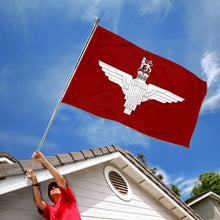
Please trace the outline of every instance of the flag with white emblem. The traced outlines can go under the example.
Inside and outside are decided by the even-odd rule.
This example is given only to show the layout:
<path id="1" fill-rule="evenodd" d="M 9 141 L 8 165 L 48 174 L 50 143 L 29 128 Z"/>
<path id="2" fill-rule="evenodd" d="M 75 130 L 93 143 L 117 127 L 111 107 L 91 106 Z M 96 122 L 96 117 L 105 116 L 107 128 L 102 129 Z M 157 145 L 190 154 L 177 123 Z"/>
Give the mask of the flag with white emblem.
<path id="1" fill-rule="evenodd" d="M 62 102 L 66 103 L 101 117 L 117 121 L 136 130 L 152 137 L 187 147 L 189 146 L 192 135 L 196 125 L 201 105 L 207 91 L 206 82 L 200 79 L 195 75 L 181 66 L 171 61 L 144 50 L 99 26 L 98 25 L 84 54 L 64 96 Z"/>

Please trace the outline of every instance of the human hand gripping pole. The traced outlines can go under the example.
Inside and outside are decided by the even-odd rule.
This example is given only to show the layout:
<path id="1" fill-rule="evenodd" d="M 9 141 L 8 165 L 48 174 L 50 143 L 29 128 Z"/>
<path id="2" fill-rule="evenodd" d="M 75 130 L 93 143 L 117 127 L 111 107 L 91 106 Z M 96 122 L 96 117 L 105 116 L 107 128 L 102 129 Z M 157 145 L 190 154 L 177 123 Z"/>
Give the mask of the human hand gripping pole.
<path id="1" fill-rule="evenodd" d="M 31 157 L 33 160 L 34 158 L 31 168 L 29 168 L 26 172 L 26 177 L 25 182 L 28 184 L 32 182 L 32 184 L 36 184 L 37 183 L 37 179 L 35 173 L 33 172 L 33 168 L 35 161 L 37 161 L 41 162 L 42 159 L 38 159 L 39 155 L 42 155 L 37 153 L 40 151 L 36 150 L 38 151 L 35 151 Z"/>
<path id="2" fill-rule="evenodd" d="M 35 151 L 31 157 L 33 160 L 32 167 L 27 170 L 26 175 L 26 181 L 30 182 L 31 179 L 32 183 L 35 182 L 37 182 L 37 179 L 35 173 L 33 171 L 33 166 L 35 162 L 43 163 L 46 160 L 42 153 L 41 154 L 38 150 L 36 151 Z"/>

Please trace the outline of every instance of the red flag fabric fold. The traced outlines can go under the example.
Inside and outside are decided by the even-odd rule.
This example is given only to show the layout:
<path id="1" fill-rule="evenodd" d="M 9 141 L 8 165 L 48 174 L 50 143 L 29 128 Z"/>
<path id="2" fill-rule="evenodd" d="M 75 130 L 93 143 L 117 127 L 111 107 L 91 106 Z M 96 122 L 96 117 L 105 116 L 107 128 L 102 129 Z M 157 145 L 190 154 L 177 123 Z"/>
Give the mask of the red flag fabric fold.
<path id="1" fill-rule="evenodd" d="M 95 31 L 74 75 L 64 96 L 62 102 L 84 110 L 100 117 L 117 121 L 142 133 L 152 137 L 187 147 L 189 147 L 190 141 L 196 125 L 201 105 L 207 91 L 207 87 L 206 82 L 200 79 L 195 75 L 183 67 L 169 60 L 144 50 L 115 34 L 99 26 L 98 26 Z"/>

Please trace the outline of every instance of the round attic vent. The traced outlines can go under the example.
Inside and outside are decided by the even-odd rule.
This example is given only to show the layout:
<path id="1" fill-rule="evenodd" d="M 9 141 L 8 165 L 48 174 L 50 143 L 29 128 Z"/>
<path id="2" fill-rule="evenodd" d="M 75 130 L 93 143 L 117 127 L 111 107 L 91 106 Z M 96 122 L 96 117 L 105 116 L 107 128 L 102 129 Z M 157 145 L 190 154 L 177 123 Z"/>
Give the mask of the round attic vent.
<path id="1" fill-rule="evenodd" d="M 126 201 L 130 201 L 132 196 L 132 193 L 128 183 L 121 173 L 115 168 L 110 166 L 106 166 L 104 170 L 104 174 L 107 182 L 110 187 L 115 194 L 120 198 Z"/>

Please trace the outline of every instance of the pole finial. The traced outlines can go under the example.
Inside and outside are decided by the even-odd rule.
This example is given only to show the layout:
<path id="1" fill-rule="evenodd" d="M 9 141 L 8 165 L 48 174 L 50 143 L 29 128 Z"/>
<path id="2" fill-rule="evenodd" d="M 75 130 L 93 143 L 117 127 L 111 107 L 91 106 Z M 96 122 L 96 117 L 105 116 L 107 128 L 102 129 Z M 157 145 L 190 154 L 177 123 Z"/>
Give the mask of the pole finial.
<path id="1" fill-rule="evenodd" d="M 95 19 L 94 19 L 96 24 L 98 24 L 100 20 L 97 16 Z"/>

